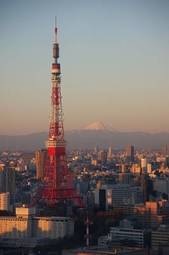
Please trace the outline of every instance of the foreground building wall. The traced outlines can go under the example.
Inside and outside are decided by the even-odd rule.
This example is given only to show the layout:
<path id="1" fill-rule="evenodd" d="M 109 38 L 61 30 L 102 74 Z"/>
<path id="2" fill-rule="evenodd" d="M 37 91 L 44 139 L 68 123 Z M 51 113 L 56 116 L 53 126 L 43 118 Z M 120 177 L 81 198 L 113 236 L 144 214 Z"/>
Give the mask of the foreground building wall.
<path id="1" fill-rule="evenodd" d="M 39 218 L 34 218 L 34 225 L 36 236 L 36 237 L 41 238 L 46 238 L 55 239 L 62 238 L 66 236 L 70 236 L 73 235 L 74 231 L 74 228 L 72 220 L 70 218 L 62 217 L 37 217 Z"/>
<path id="2" fill-rule="evenodd" d="M 3 217 L 0 217 L 0 238 L 7 238 L 11 239 L 18 238 L 31 238 L 44 239 L 42 238 L 56 239 L 71 236 L 74 234 L 74 224 L 71 218 L 67 217 L 35 217 L 33 208 L 17 208 L 16 211 L 16 217 L 7 216 Z"/>

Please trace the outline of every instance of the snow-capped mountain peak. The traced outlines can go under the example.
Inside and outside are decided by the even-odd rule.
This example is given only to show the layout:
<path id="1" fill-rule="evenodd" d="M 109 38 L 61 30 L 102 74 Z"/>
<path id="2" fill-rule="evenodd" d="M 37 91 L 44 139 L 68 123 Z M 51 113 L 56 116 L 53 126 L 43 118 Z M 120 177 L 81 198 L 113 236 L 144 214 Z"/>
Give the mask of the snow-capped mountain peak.
<path id="1" fill-rule="evenodd" d="M 106 128 L 104 124 L 100 121 L 95 121 L 97 122 L 94 122 L 88 125 L 83 128 L 85 130 L 105 130 Z"/>

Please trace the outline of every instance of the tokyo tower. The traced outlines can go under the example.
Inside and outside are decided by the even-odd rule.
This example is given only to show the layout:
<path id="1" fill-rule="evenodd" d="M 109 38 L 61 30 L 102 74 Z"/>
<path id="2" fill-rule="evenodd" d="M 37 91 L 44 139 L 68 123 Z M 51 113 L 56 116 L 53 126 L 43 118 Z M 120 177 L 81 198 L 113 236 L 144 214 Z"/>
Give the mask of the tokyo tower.
<path id="1" fill-rule="evenodd" d="M 44 185 L 42 193 L 42 198 L 47 204 L 52 206 L 56 205 L 59 201 L 72 201 L 72 203 L 78 206 L 82 204 L 80 196 L 76 192 L 73 186 L 73 178 L 72 174 L 68 168 L 67 164 L 66 151 L 66 143 L 64 137 L 63 117 L 62 106 L 61 85 L 60 87 L 61 79 L 61 74 L 60 63 L 58 62 L 59 54 L 59 45 L 57 39 L 57 28 L 55 24 L 55 39 L 53 45 L 53 61 L 51 71 L 51 112 L 50 119 L 49 132 L 47 144 L 47 158 L 45 166 L 45 170 Z"/>

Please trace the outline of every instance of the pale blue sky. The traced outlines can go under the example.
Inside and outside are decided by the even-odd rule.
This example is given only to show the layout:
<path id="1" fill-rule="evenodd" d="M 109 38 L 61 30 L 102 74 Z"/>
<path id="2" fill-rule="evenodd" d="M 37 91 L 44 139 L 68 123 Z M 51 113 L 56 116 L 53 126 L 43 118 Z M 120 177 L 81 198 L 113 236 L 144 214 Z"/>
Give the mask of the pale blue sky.
<path id="1" fill-rule="evenodd" d="M 116 130 L 155 131 L 169 131 L 169 0 L 54 0 L 0 0 L 0 134 L 21 134 L 48 130 L 50 106 L 50 67 L 51 63 L 54 20 L 55 15 L 57 15 L 59 29 L 60 59 L 62 71 L 62 88 L 64 111 L 64 119 L 65 129 L 75 129 L 80 128 L 91 122 L 100 120 L 106 124 L 111 124 Z"/>

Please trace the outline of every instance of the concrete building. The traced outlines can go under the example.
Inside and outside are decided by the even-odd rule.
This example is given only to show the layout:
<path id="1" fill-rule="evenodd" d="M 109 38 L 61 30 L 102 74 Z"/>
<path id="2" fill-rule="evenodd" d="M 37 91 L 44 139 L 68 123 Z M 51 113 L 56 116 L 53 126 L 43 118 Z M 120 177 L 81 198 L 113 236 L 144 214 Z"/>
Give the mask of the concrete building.
<path id="1" fill-rule="evenodd" d="M 156 177 L 153 182 L 154 190 L 158 191 L 159 192 L 164 193 L 168 195 L 169 195 L 169 178 L 165 177 Z"/>
<path id="2" fill-rule="evenodd" d="M 130 198 L 131 200 L 131 196 L 129 191 L 130 187 L 128 184 L 114 184 L 116 185 L 112 185 L 112 201 L 113 207 L 118 207 L 125 204 L 126 206 L 126 204 L 130 204 L 131 203 Z"/>
<path id="3" fill-rule="evenodd" d="M 54 239 L 63 238 L 66 236 L 72 236 L 72 235 L 74 232 L 74 227 L 73 223 L 70 219 L 63 217 L 37 217 L 34 219 L 35 223 L 34 229 L 36 234 L 36 238 L 45 238 Z"/>
<path id="4" fill-rule="evenodd" d="M 113 207 L 116 208 L 125 206 L 129 205 L 133 205 L 137 203 L 142 203 L 143 201 L 143 193 L 141 187 L 137 186 L 131 186 L 127 184 L 116 184 L 112 185 L 103 185 L 102 188 L 94 190 L 94 199 L 95 205 L 97 205 L 100 209 L 105 210 L 106 210 Z"/>
<path id="5" fill-rule="evenodd" d="M 136 203 L 141 203 L 143 200 L 142 191 L 140 187 L 135 186 L 131 186 L 127 184 L 114 184 L 116 185 L 112 185 L 112 205 L 113 207 L 117 207 L 125 205 L 133 205 Z"/>
<path id="6" fill-rule="evenodd" d="M 5 175 L 5 166 L 6 165 L 2 164 L 0 166 L 0 192 L 6 192 L 6 187 L 5 182 L 6 184 L 5 178 L 6 180 Z"/>
<path id="7" fill-rule="evenodd" d="M 98 161 L 102 162 L 106 162 L 107 160 L 107 152 L 104 150 L 100 150 L 98 153 Z"/>
<path id="8" fill-rule="evenodd" d="M 134 146 L 132 145 L 128 145 L 126 149 L 126 156 L 129 161 L 134 162 Z"/>
<path id="9" fill-rule="evenodd" d="M 6 211 L 10 211 L 10 193 L 8 192 L 4 193 L 0 193 L 0 210 Z"/>
<path id="10" fill-rule="evenodd" d="M 146 201 L 145 206 L 147 214 L 147 224 L 152 228 L 156 228 L 161 224 L 162 220 L 162 215 L 160 216 L 159 214 L 160 210 L 160 206 L 158 202 L 156 201 Z"/>
<path id="11" fill-rule="evenodd" d="M 10 200 L 11 204 L 14 203 L 15 193 L 16 189 L 15 178 L 15 171 L 14 167 L 7 166 L 5 165 L 1 165 L 0 168 L 0 192 L 3 193 L 9 192 L 10 196 Z"/>
<path id="12" fill-rule="evenodd" d="M 145 246 L 145 231 L 141 229 L 125 228 L 116 227 L 112 227 L 110 228 L 109 239 L 114 241 L 116 241 L 114 240 L 121 241 L 121 243 L 123 243 L 127 242 L 128 246 L 132 246 L 139 247 L 141 248 Z"/>
<path id="13" fill-rule="evenodd" d="M 13 197 L 15 193 L 16 189 L 15 178 L 15 169 L 12 167 L 7 167 L 9 166 L 5 167 L 5 175 L 6 183 L 6 187 L 5 191 L 11 193 L 9 194 Z"/>
<path id="14" fill-rule="evenodd" d="M 103 189 L 96 189 L 94 192 L 94 203 L 99 209 L 104 211 L 105 210 L 112 206 L 112 191 L 109 189 L 101 188 Z"/>
<path id="15" fill-rule="evenodd" d="M 147 163 L 147 173 L 150 174 L 152 173 L 152 164 L 151 163 Z"/>
<path id="16" fill-rule="evenodd" d="M 107 156 L 107 160 L 110 161 L 112 160 L 112 148 L 111 145 L 108 149 Z"/>
<path id="17" fill-rule="evenodd" d="M 140 174 L 141 172 L 141 166 L 138 164 L 133 164 L 131 168 L 130 172 L 134 174 Z"/>
<path id="18" fill-rule="evenodd" d="M 128 174 L 128 170 L 125 164 L 121 164 L 120 169 L 120 173 L 126 173 L 127 172 Z"/>
<path id="19" fill-rule="evenodd" d="M 131 184 L 129 185 L 133 184 L 133 175 L 131 173 L 127 173 L 123 172 L 124 173 L 120 173 L 118 174 L 119 178 L 119 183 L 124 184 Z"/>
<path id="20" fill-rule="evenodd" d="M 98 162 L 97 159 L 92 159 L 91 162 L 92 165 L 97 166 Z"/>
<path id="21" fill-rule="evenodd" d="M 152 249 L 157 250 L 159 250 L 160 247 L 164 247 L 165 246 L 169 247 L 169 226 L 165 225 L 161 225 L 158 229 L 159 230 L 153 231 L 152 232 L 152 237 L 151 235 L 152 245 Z"/>
<path id="22" fill-rule="evenodd" d="M 147 159 L 145 158 L 141 158 L 141 163 L 140 161 L 142 172 L 143 173 L 147 173 Z"/>
<path id="23" fill-rule="evenodd" d="M 68 236 L 70 236 L 74 234 L 74 224 L 71 218 L 65 217 L 36 217 L 35 214 L 35 208 L 26 208 L 22 207 L 20 208 L 16 208 L 16 216 L 10 217 L 12 216 L 0 217 L 0 239 L 2 238 L 13 239 L 22 239 L 20 238 L 27 239 L 31 238 L 42 239 L 46 238 L 51 239 L 55 239 L 62 238 Z"/>
<path id="24" fill-rule="evenodd" d="M 35 156 L 36 170 L 36 178 L 39 179 L 43 179 L 44 175 L 44 173 L 45 163 L 47 155 L 47 150 L 45 149 L 41 149 L 43 150 L 39 150 L 35 152 Z"/>

